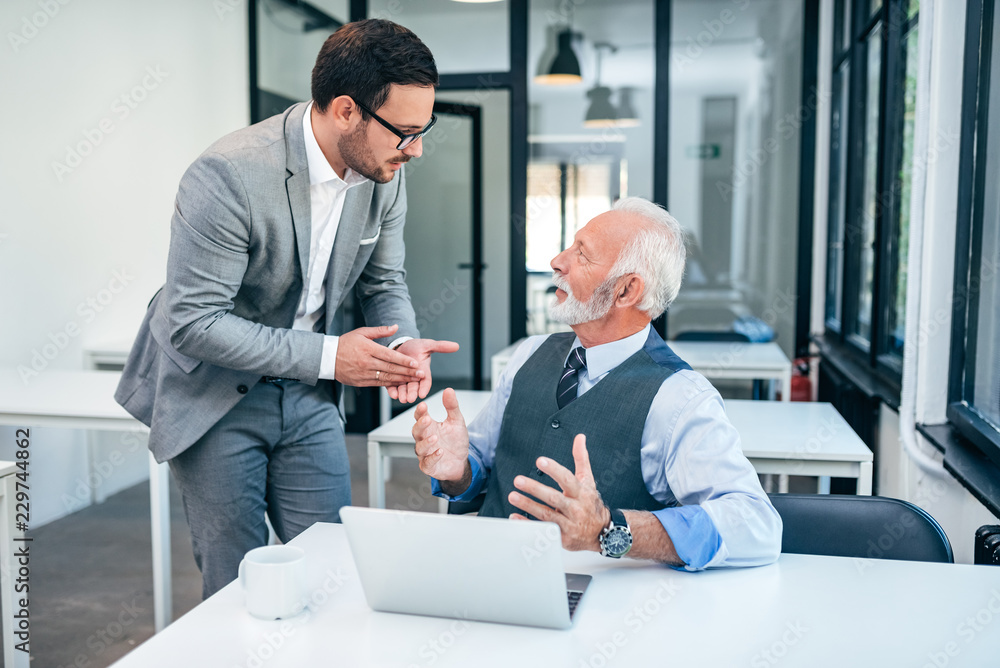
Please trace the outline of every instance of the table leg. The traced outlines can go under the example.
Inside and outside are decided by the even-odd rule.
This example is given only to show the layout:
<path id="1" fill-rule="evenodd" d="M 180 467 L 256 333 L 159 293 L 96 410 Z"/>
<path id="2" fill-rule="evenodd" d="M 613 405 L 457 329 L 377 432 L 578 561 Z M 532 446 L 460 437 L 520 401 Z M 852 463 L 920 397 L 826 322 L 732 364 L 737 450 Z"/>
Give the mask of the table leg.
<path id="1" fill-rule="evenodd" d="M 873 492 L 873 466 L 872 462 L 859 462 L 859 473 L 857 485 L 857 494 L 870 496 Z"/>
<path id="2" fill-rule="evenodd" d="M 29 668 L 29 653 L 18 651 L 15 647 L 19 639 L 14 635 L 15 596 L 14 589 L 14 576 L 18 567 L 15 563 L 14 553 L 20 546 L 32 544 L 27 542 L 19 542 L 15 543 L 15 539 L 24 538 L 23 532 L 16 529 L 14 513 L 15 486 L 16 476 L 12 474 L 3 477 L 0 484 L 0 544 L 0 610 L 3 616 L 2 628 L 4 665 L 19 668 Z"/>
<path id="3" fill-rule="evenodd" d="M 789 474 L 779 474 L 778 479 L 778 487 L 779 493 L 788 493 L 789 485 Z"/>
<path id="4" fill-rule="evenodd" d="M 162 464 L 157 463 L 153 455 L 149 452 L 151 517 L 152 533 L 152 553 L 154 588 L 154 632 L 162 631 L 172 620 L 172 583 L 169 488 L 169 468 L 166 463 Z"/>
<path id="5" fill-rule="evenodd" d="M 817 487 L 817 494 L 831 494 L 831 476 L 818 476 Z"/>
<path id="6" fill-rule="evenodd" d="M 782 384 L 782 401 L 787 402 L 791 401 L 791 365 L 785 371 L 781 380 Z"/>
<path id="7" fill-rule="evenodd" d="M 383 458 L 381 452 L 381 444 L 376 441 L 368 440 L 368 463 L 369 507 L 374 508 L 385 508 L 385 484 L 383 466 Z"/>

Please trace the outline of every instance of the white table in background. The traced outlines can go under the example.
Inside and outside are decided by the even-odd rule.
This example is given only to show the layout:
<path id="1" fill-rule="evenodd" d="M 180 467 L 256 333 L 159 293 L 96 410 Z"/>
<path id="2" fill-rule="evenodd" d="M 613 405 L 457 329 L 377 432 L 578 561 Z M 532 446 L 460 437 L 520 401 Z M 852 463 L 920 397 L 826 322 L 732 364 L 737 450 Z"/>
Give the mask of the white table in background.
<path id="1" fill-rule="evenodd" d="M 823 485 L 823 480 L 832 477 L 856 478 L 858 495 L 871 495 L 873 482 L 873 453 L 831 404 L 823 402 L 780 402 L 737 400 L 725 400 L 727 416 L 740 434 L 744 453 L 759 474 L 781 474 L 782 487 L 779 492 L 787 492 L 787 475 L 818 476 L 821 480 L 821 490 L 829 492 L 828 484 Z"/>
<path id="2" fill-rule="evenodd" d="M 669 341 L 670 348 L 694 369 L 709 379 L 726 380 L 757 380 L 780 381 L 782 389 L 782 400 L 789 402 L 792 364 L 777 343 L 705 342 Z M 494 390 L 501 374 L 509 361 L 514 351 L 523 340 L 523 338 L 493 355 L 491 359 L 492 386 Z"/>
<path id="3" fill-rule="evenodd" d="M 994 567 L 786 554 L 769 566 L 688 573 L 645 561 L 611 560 L 590 552 L 563 554 L 566 571 L 592 574 L 593 580 L 582 599 L 572 628 L 564 631 L 376 612 L 367 607 L 342 525 L 316 524 L 290 542 L 306 551 L 308 610 L 289 620 L 261 621 L 247 614 L 238 582 L 232 583 L 120 660 L 113 668 L 175 668 L 179 666 L 260 666 L 278 668 L 329 665 L 358 667 L 373 666 L 497 667 L 532 666 L 567 668 L 610 666 L 849 666 L 855 668 L 935 665 L 931 657 L 946 661 L 949 668 L 995 666 L 1000 639 L 1000 569 Z M 446 539 L 442 551 L 442 567 L 448 566 Z"/>
<path id="4" fill-rule="evenodd" d="M 740 433 L 744 453 L 759 473 L 827 477 L 851 477 L 858 479 L 858 494 L 870 495 L 872 488 L 872 453 L 830 403 L 728 400 L 726 409 L 731 421 Z M 368 434 L 369 482 L 369 506 L 385 507 L 384 475 L 381 467 L 385 457 L 415 457 L 412 433 L 415 406 Z M 492 393 L 484 391 L 456 391 L 459 406 L 468 424 L 483 409 Z M 441 421 L 446 415 L 439 391 L 426 399 L 432 416 Z M 446 509 L 446 502 L 441 500 L 440 509 Z"/>
<path id="5" fill-rule="evenodd" d="M 15 554 L 22 545 L 27 545 L 31 554 L 30 543 L 20 542 L 24 537 L 24 532 L 17 528 L 16 515 L 17 474 L 20 470 L 14 461 L 0 461 L 0 612 L 3 616 L 2 625 L 4 666 L 15 668 L 29 668 L 29 653 L 15 649 L 20 639 L 15 636 L 14 613 L 21 608 L 16 602 L 25 595 L 16 593 L 14 588 L 20 565 L 16 559 Z M 30 476 L 22 488 L 31 499 L 31 481 Z"/>
<path id="6" fill-rule="evenodd" d="M 19 427 L 55 427 L 69 429 L 121 431 L 148 434 L 148 429 L 125 411 L 113 398 L 121 373 L 109 371 L 67 371 L 45 370 L 24 384 L 16 370 L 0 370 L 0 425 Z M 158 632 L 170 622 L 172 615 L 168 466 L 157 464 L 151 453 L 149 459 L 152 538 L 152 557 L 154 581 L 154 624 Z M 33 440 L 33 447 L 39 447 L 37 440 Z"/>
<path id="7" fill-rule="evenodd" d="M 783 401 L 790 401 L 791 362 L 777 343 L 706 342 L 694 341 L 669 341 L 668 346 L 694 369 L 709 379 L 730 380 L 765 380 L 781 382 Z"/>

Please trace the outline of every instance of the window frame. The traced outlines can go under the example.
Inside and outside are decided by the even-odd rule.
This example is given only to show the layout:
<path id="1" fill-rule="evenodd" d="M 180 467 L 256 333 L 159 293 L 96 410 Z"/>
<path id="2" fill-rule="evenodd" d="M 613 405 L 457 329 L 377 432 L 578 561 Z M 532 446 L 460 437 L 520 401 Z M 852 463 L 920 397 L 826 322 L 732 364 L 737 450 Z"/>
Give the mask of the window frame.
<path id="1" fill-rule="evenodd" d="M 906 45 L 905 37 L 919 23 L 919 12 L 908 18 L 909 0 L 885 0 L 879 10 L 870 11 L 870 0 L 836 0 L 834 10 L 834 52 L 832 62 L 833 81 L 846 60 L 848 68 L 845 151 L 846 159 L 843 173 L 831 150 L 828 213 L 827 262 L 833 262 L 838 243 L 842 253 L 842 282 L 831 292 L 839 302 L 840 320 L 825 315 L 831 310 L 829 302 L 824 306 L 824 335 L 839 344 L 838 349 L 895 389 L 901 384 L 902 358 L 890 344 L 890 309 L 894 310 L 895 283 L 899 267 L 900 193 L 896 178 L 901 164 L 905 109 Z M 876 151 L 874 243 L 870 327 L 870 336 L 867 340 L 855 333 L 859 321 L 862 256 L 864 248 L 864 168 L 868 93 L 869 45 L 871 39 L 880 39 L 881 54 Z M 832 217 L 836 206 L 843 206 L 841 239 L 832 239 L 835 223 Z M 846 190 L 843 203 L 834 204 L 836 179 L 842 179 Z M 845 46 L 844 20 L 847 10 L 850 14 L 850 38 Z M 831 118 L 841 100 L 840 90 L 832 94 Z"/>
<path id="2" fill-rule="evenodd" d="M 970 401 L 974 394 L 978 330 L 979 292 L 973 285 L 982 267 L 983 212 L 989 113 L 988 97 L 991 73 L 993 39 L 1000 37 L 992 34 L 996 0 L 974 0 L 967 4 L 965 60 L 963 74 L 962 124 L 960 139 L 960 152 L 952 329 L 947 418 L 951 425 L 995 464 L 1000 465 L 1000 425 L 994 425 L 983 417 Z"/>

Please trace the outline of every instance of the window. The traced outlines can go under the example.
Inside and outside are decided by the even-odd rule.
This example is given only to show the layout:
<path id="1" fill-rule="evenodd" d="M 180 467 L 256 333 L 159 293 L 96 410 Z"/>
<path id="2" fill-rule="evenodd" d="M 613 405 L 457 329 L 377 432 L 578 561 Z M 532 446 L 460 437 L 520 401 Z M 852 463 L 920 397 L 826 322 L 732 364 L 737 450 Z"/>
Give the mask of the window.
<path id="1" fill-rule="evenodd" d="M 949 420 L 996 463 L 1000 466 L 1000 319 L 998 279 L 1000 264 L 1000 193 L 995 186 L 1000 176 L 1000 81 L 989 75 L 1000 67 L 1000 17 L 995 10 L 995 0 L 969 2 L 966 60 L 965 112 L 962 133 L 962 151 L 959 187 L 959 220 L 956 256 L 955 303 L 965 309 L 957 309 L 953 325 Z"/>
<path id="2" fill-rule="evenodd" d="M 846 344 L 843 349 L 880 376 L 898 385 L 904 346 L 906 271 L 917 62 L 918 0 L 837 0 L 835 7 L 835 51 L 833 60 L 829 206 L 827 247 L 826 334 Z"/>

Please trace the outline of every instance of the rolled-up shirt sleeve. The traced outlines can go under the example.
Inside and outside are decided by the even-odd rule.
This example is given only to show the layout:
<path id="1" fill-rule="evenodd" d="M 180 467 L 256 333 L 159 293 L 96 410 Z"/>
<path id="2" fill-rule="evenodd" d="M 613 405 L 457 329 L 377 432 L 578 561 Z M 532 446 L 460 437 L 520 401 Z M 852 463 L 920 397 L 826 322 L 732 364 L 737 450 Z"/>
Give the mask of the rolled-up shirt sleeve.
<path id="1" fill-rule="evenodd" d="M 654 399 L 644 430 L 642 451 L 643 475 L 651 495 L 671 507 L 655 513 L 667 532 L 687 570 L 721 566 L 755 566 L 774 562 L 780 552 L 782 523 L 761 487 L 756 472 L 743 454 L 738 433 L 726 416 L 722 398 L 705 378 L 693 371 L 679 371 L 666 381 Z"/>

